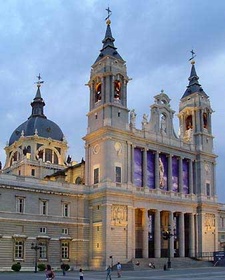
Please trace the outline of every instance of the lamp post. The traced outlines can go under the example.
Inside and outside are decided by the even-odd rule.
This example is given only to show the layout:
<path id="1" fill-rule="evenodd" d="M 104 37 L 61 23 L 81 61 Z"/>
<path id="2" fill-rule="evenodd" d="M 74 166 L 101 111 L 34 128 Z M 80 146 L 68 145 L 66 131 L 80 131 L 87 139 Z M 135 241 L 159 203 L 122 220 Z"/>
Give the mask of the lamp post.
<path id="1" fill-rule="evenodd" d="M 38 250 L 40 250 L 41 247 L 36 243 L 37 244 L 32 243 L 31 245 L 31 249 L 35 250 L 35 268 L 34 272 L 37 273 L 37 264 Z"/>
<path id="2" fill-rule="evenodd" d="M 168 240 L 168 260 L 167 265 L 168 269 L 171 269 L 171 260 L 170 255 L 171 249 L 170 238 L 174 235 L 171 232 L 171 227 L 172 226 L 168 225 L 168 229 L 169 230 L 165 231 L 162 232 L 162 236 L 164 240 Z"/>

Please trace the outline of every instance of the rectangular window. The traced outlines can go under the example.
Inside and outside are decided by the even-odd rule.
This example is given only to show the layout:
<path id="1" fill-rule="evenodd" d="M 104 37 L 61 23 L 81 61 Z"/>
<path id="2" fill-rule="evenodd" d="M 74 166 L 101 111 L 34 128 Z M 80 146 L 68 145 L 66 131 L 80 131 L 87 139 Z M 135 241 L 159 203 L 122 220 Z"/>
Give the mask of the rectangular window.
<path id="1" fill-rule="evenodd" d="M 46 227 L 41 227 L 40 229 L 40 233 L 47 233 L 47 231 Z"/>
<path id="2" fill-rule="evenodd" d="M 117 183 L 121 183 L 121 167 L 116 166 L 116 181 Z"/>
<path id="3" fill-rule="evenodd" d="M 99 182 L 99 168 L 95 168 L 94 171 L 94 184 L 100 183 Z"/>
<path id="4" fill-rule="evenodd" d="M 35 176 L 35 169 L 32 169 L 31 171 L 31 175 L 34 176 Z"/>
<path id="5" fill-rule="evenodd" d="M 69 243 L 67 242 L 62 242 L 61 249 L 61 253 L 62 259 L 69 259 Z"/>
<path id="6" fill-rule="evenodd" d="M 62 212 L 64 218 L 65 217 L 69 217 L 69 212 L 70 208 L 69 210 L 69 204 L 67 203 L 63 203 L 62 208 L 63 214 Z"/>
<path id="7" fill-rule="evenodd" d="M 40 214 L 43 215 L 47 215 L 48 213 L 48 201 L 44 200 L 40 200 Z"/>
<path id="8" fill-rule="evenodd" d="M 210 196 L 210 184 L 208 183 L 206 183 L 206 195 L 209 196 Z"/>
<path id="9" fill-rule="evenodd" d="M 24 242 L 22 241 L 15 241 L 15 251 L 14 249 L 15 253 L 15 259 L 23 259 L 24 257 Z"/>
<path id="10" fill-rule="evenodd" d="M 62 234 L 68 235 L 69 231 L 68 228 L 63 228 L 62 230 Z"/>
<path id="11" fill-rule="evenodd" d="M 47 259 L 47 246 L 46 242 L 43 242 L 39 243 L 39 259 Z"/>
<path id="12" fill-rule="evenodd" d="M 19 213 L 24 213 L 25 211 L 25 198 L 19 197 L 17 197 L 16 200 L 16 211 Z"/>

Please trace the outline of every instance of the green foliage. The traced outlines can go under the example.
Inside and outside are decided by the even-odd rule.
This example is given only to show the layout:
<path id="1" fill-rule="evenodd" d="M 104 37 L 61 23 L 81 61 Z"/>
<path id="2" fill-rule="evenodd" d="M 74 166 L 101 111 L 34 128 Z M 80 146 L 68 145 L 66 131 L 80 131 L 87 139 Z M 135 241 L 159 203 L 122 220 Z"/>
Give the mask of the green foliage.
<path id="1" fill-rule="evenodd" d="M 38 270 L 40 271 L 44 271 L 46 269 L 46 265 L 43 263 L 39 263 L 38 266 Z"/>
<path id="2" fill-rule="evenodd" d="M 68 271 L 70 269 L 70 265 L 69 264 L 65 264 L 65 271 Z"/>
<path id="3" fill-rule="evenodd" d="M 17 272 L 21 270 L 21 265 L 18 261 L 17 263 L 14 263 L 11 267 L 12 270 Z"/>

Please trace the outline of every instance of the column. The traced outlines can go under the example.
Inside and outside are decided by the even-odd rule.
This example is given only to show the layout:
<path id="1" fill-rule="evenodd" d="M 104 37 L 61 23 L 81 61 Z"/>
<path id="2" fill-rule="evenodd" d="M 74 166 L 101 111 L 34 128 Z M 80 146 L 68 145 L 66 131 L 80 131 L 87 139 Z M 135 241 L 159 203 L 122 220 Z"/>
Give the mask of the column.
<path id="1" fill-rule="evenodd" d="M 155 214 L 154 229 L 154 257 L 156 258 L 160 258 L 161 256 L 161 229 L 160 216 L 160 212 L 159 210 L 155 210 Z"/>
<path id="2" fill-rule="evenodd" d="M 179 192 L 183 193 L 183 158 L 180 157 L 179 160 Z"/>
<path id="3" fill-rule="evenodd" d="M 128 206 L 128 215 L 127 232 L 127 258 L 130 259 L 134 258 L 135 256 L 135 210 L 132 206 Z"/>
<path id="4" fill-rule="evenodd" d="M 193 194 L 193 164 L 191 158 L 189 161 L 189 194 Z"/>
<path id="5" fill-rule="evenodd" d="M 179 255 L 180 257 L 184 257 L 185 255 L 185 250 L 184 235 L 185 231 L 184 224 L 184 213 L 181 212 L 179 215 Z"/>
<path id="6" fill-rule="evenodd" d="M 195 235 L 194 218 L 194 214 L 190 213 L 189 216 L 189 222 L 190 226 L 189 231 L 190 232 L 189 237 L 189 257 L 195 257 Z"/>
<path id="7" fill-rule="evenodd" d="M 155 189 L 159 189 L 159 153 L 157 150 L 155 153 Z"/>
<path id="8" fill-rule="evenodd" d="M 174 236 L 171 236 L 169 240 L 167 241 L 170 242 L 170 245 L 168 244 L 170 247 L 170 257 L 174 257 Z M 169 212 L 169 222 L 171 233 L 172 235 L 174 231 L 173 230 L 173 212 Z"/>
<path id="9" fill-rule="evenodd" d="M 134 145 L 131 144 L 131 183 L 135 184 L 134 183 Z"/>
<path id="10" fill-rule="evenodd" d="M 143 187 L 147 187 L 147 150 L 145 149 L 143 149 Z"/>
<path id="11" fill-rule="evenodd" d="M 127 142 L 127 182 L 128 184 L 131 183 L 132 179 L 132 172 L 133 160 L 131 152 L 131 146 L 132 148 L 131 142 Z"/>
<path id="12" fill-rule="evenodd" d="M 107 261 L 109 260 L 109 256 L 113 254 L 111 252 L 113 244 L 112 245 L 110 241 L 111 239 L 111 211 L 112 205 L 107 203 L 102 205 L 102 209 L 103 225 L 104 225 L 102 229 L 103 233 L 102 246 L 102 253 L 103 265 L 107 265 Z"/>
<path id="13" fill-rule="evenodd" d="M 148 211 L 145 209 L 143 209 L 143 214 L 142 212 L 143 218 L 143 237 L 142 235 L 143 241 L 143 258 L 147 258 L 149 257 L 148 254 Z"/>
<path id="14" fill-rule="evenodd" d="M 171 191 L 172 189 L 172 156 L 170 153 L 168 156 L 168 190 Z"/>

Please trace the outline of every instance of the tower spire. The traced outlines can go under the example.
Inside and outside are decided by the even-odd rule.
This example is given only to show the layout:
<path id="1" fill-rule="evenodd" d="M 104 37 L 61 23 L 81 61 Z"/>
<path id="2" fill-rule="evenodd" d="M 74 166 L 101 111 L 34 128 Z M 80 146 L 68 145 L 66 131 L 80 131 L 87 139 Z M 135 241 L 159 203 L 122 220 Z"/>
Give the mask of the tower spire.
<path id="1" fill-rule="evenodd" d="M 37 91 L 32 103 L 31 102 L 32 109 L 32 113 L 30 117 L 28 118 L 39 116 L 45 118 L 47 117 L 44 115 L 44 111 L 43 109 L 45 105 L 45 104 L 41 96 L 40 86 L 41 88 L 41 86 L 44 82 L 41 77 L 39 72 L 39 75 L 37 76 L 38 80 L 39 81 L 35 82 L 37 86 Z"/>
<path id="2" fill-rule="evenodd" d="M 115 39 L 113 38 L 110 25 L 111 25 L 111 20 L 109 19 L 112 13 L 112 11 L 108 8 L 105 10 L 108 12 L 108 16 L 105 19 L 107 26 L 105 36 L 106 37 L 102 40 L 103 46 L 98 57 L 95 62 L 95 63 L 97 62 L 104 57 L 109 56 L 113 57 L 116 59 L 118 59 L 124 61 L 117 51 L 117 49 L 114 45 L 114 43 Z"/>
<path id="3" fill-rule="evenodd" d="M 202 88 L 200 83 L 199 82 L 199 78 L 196 72 L 195 66 L 195 62 L 194 57 L 196 57 L 196 56 L 193 50 L 191 52 L 192 56 L 189 60 L 192 66 L 191 67 L 191 72 L 189 78 L 188 77 L 189 83 L 185 92 L 182 97 L 183 98 L 184 98 L 194 93 L 200 93 L 206 96 L 207 98 L 207 96 L 203 89 Z"/>

